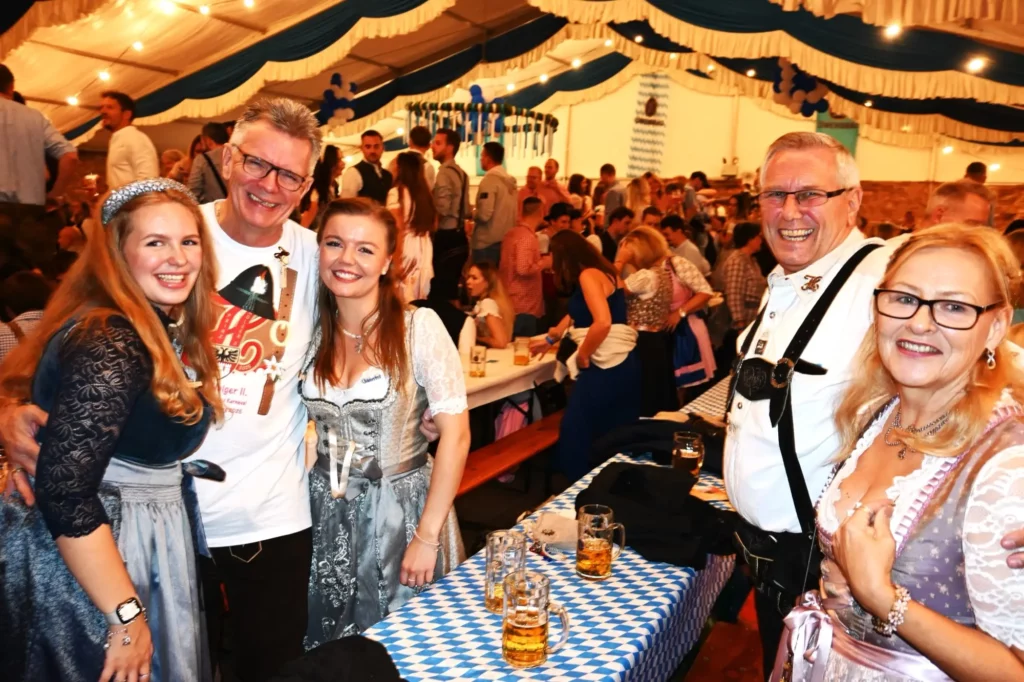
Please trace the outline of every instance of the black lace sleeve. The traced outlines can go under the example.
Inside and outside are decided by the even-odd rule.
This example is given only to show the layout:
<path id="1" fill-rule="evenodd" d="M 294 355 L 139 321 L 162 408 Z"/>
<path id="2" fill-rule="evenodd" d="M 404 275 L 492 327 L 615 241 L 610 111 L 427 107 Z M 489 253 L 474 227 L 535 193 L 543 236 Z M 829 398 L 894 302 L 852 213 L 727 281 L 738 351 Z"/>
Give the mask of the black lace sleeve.
<path id="1" fill-rule="evenodd" d="M 98 489 L 121 432 L 138 397 L 148 389 L 152 375 L 152 361 L 138 334 L 123 317 L 110 317 L 105 328 L 99 326 L 86 330 L 72 330 L 60 349 L 60 378 L 37 465 L 36 492 L 39 508 L 53 537 L 79 537 L 89 534 L 109 520 L 97 495 Z"/>

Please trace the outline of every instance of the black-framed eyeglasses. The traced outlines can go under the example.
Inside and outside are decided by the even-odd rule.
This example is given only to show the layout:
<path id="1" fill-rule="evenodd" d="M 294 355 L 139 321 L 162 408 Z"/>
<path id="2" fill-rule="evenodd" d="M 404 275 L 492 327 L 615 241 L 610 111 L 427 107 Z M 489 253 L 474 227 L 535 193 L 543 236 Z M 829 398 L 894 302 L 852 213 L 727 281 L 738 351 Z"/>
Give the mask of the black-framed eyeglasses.
<path id="1" fill-rule="evenodd" d="M 762 192 L 757 195 L 761 206 L 781 207 L 785 204 L 788 196 L 793 195 L 799 206 L 809 208 L 823 205 L 830 199 L 843 194 L 853 188 L 844 188 L 830 191 L 814 189 L 808 189 L 793 191 L 772 190 Z"/>
<path id="2" fill-rule="evenodd" d="M 259 157 L 246 153 L 235 145 L 230 145 L 242 155 L 242 168 L 249 175 L 258 179 L 263 179 L 273 172 L 277 172 L 277 181 L 282 189 L 293 191 L 300 189 L 307 178 L 271 163 Z"/>
<path id="3" fill-rule="evenodd" d="M 897 290 L 877 289 L 874 292 L 876 312 L 884 316 L 896 319 L 911 319 L 923 304 L 929 308 L 932 319 L 937 325 L 954 330 L 968 330 L 974 327 L 983 313 L 1001 307 L 1005 303 L 999 302 L 986 306 L 979 306 L 961 301 L 936 299 L 932 300 L 924 299 L 909 293 Z"/>

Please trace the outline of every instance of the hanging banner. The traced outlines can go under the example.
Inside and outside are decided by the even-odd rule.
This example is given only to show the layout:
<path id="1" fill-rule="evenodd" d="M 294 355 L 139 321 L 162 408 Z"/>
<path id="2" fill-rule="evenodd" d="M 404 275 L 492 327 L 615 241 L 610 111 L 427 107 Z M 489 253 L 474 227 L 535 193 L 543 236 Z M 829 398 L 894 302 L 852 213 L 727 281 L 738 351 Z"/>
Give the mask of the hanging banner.
<path id="1" fill-rule="evenodd" d="M 628 177 L 637 177 L 649 171 L 660 175 L 665 145 L 667 141 L 667 127 L 668 123 L 670 82 L 667 74 L 654 73 L 641 76 L 639 84 L 634 122 L 629 150 Z"/>
<path id="2" fill-rule="evenodd" d="M 818 112 L 817 118 L 816 132 L 824 133 L 833 137 L 845 146 L 853 157 L 856 158 L 856 152 L 859 129 L 857 122 L 850 118 L 842 116 L 834 116 L 829 112 Z"/>

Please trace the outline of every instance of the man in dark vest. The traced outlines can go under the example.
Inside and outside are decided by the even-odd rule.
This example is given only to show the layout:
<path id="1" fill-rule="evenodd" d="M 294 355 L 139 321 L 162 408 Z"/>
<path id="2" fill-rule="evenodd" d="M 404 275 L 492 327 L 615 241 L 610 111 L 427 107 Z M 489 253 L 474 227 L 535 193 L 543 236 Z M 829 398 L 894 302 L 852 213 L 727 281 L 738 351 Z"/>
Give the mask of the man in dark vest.
<path id="1" fill-rule="evenodd" d="M 345 170 L 342 176 L 341 198 L 367 197 L 382 205 L 386 203 L 387 194 L 392 184 L 392 174 L 381 166 L 380 160 L 383 150 L 383 139 L 380 133 L 374 130 L 368 130 L 361 135 L 361 149 L 363 160 Z"/>

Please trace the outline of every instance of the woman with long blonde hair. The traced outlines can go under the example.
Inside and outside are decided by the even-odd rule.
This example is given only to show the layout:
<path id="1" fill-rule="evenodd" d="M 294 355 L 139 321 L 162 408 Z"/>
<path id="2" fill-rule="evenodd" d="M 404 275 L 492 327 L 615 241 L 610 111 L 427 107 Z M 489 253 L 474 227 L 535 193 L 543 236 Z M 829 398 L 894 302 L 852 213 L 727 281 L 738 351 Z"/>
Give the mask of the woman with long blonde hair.
<path id="1" fill-rule="evenodd" d="M 210 680 L 193 537 L 202 538 L 194 505 L 183 498 L 181 461 L 200 445 L 211 421 L 222 415 L 217 364 L 209 338 L 213 323 L 211 300 L 216 274 L 211 242 L 194 197 L 176 181 L 156 179 L 131 183 L 111 193 L 101 208 L 102 227 L 91 235 L 85 251 L 54 294 L 35 332 L 0 365 L 0 391 L 9 398 L 29 400 L 50 414 L 46 427 L 38 436 L 40 452 L 34 473 L 17 467 L 11 474 L 20 488 L 34 475 L 35 507 L 16 497 L 0 505 L 0 563 L 5 569 L 0 610 L 5 627 L 3 679 L 183 681 Z M 204 468 L 193 462 L 188 471 L 197 474 Z"/>
<path id="2" fill-rule="evenodd" d="M 435 311 L 425 308 L 412 310 L 402 305 L 396 256 L 398 230 L 393 214 L 363 198 L 334 201 L 325 211 L 319 236 L 320 249 L 317 327 L 299 388 L 318 433 L 317 460 L 309 476 L 313 534 L 313 569 L 310 579 L 307 648 L 366 630 L 461 561 L 464 551 L 453 506 L 469 447 L 468 408 L 458 351 Z M 441 437 L 434 458 L 427 453 L 427 440 L 420 431 L 421 417 L 429 407 Z"/>
<path id="3" fill-rule="evenodd" d="M 625 205 L 632 210 L 636 216 L 642 215 L 644 209 L 652 205 L 652 199 L 650 186 L 647 180 L 643 177 L 638 177 L 631 180 L 627 186 L 625 192 Z"/>
<path id="4" fill-rule="evenodd" d="M 467 292 L 474 302 L 472 315 L 477 324 L 477 339 L 479 343 L 495 348 L 505 348 L 512 339 L 515 312 L 501 279 L 498 268 L 491 263 L 483 262 L 468 265 L 465 269 L 465 281 Z"/>
<path id="5" fill-rule="evenodd" d="M 812 679 L 852 681 L 954 680 L 1022 680 L 1024 672 L 1024 572 L 1006 569 L 1010 550 L 1000 546 L 1000 538 L 1017 529 L 1024 504 L 1024 375 L 1006 338 L 1012 312 L 1012 296 L 1020 277 L 1019 263 L 999 233 L 974 226 L 949 224 L 914 233 L 894 254 L 875 293 L 875 323 L 860 347 L 856 373 L 835 414 L 842 442 L 837 469 L 818 504 L 818 539 L 823 552 L 821 589 L 806 593 L 788 617 L 772 679 Z"/>

